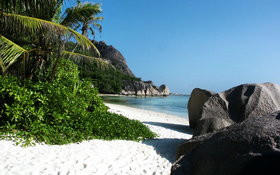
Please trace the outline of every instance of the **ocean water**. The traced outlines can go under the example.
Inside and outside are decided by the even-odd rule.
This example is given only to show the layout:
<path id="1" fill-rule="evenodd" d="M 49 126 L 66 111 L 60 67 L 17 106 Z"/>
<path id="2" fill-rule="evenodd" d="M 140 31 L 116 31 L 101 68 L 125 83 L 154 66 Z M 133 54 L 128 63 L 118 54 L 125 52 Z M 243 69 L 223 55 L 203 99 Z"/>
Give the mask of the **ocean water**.
<path id="1" fill-rule="evenodd" d="M 118 104 L 137 108 L 147 110 L 164 113 L 184 118 L 188 118 L 187 104 L 190 96 L 184 96 L 170 95 L 172 96 L 164 97 L 146 97 L 126 96 L 101 96 L 101 97 L 105 103 L 107 103 Z"/>

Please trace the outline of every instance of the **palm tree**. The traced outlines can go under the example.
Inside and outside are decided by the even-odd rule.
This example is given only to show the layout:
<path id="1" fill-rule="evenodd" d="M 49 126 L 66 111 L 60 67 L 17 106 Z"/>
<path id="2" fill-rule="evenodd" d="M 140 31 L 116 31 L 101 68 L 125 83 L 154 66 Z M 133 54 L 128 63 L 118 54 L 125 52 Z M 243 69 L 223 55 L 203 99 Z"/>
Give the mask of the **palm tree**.
<path id="1" fill-rule="evenodd" d="M 73 28 L 75 30 L 79 29 L 82 25 L 82 35 L 88 38 L 88 30 L 91 30 L 93 36 L 95 36 L 94 28 L 97 28 L 101 34 L 102 30 L 102 26 L 96 22 L 102 21 L 105 17 L 96 17 L 96 15 L 102 12 L 101 6 L 100 4 L 84 3 L 78 3 L 77 5 L 73 7 L 66 10 L 65 14 L 60 17 L 60 24 Z M 70 59 L 75 63 L 79 65 L 89 64 L 93 63 L 97 63 L 98 66 L 99 64 L 99 68 L 108 69 L 115 69 L 115 67 L 107 62 L 99 58 L 93 57 L 89 55 L 79 54 L 75 53 L 76 48 L 78 47 L 79 43 L 77 43 L 74 47 L 71 52 L 64 51 L 63 54 L 68 55 L 68 59 Z M 76 17 L 78 16 L 85 11 L 89 9 L 91 9 L 90 13 L 87 13 L 87 15 L 82 15 L 82 17 L 78 18 Z"/>
<path id="2" fill-rule="evenodd" d="M 89 28 L 91 30 L 92 34 L 94 37 L 93 39 L 95 39 L 95 32 L 94 32 L 93 28 L 97 28 L 99 31 L 101 35 L 102 31 L 102 26 L 96 22 L 101 21 L 105 18 L 103 17 L 97 17 L 93 16 L 90 18 L 86 19 L 86 20 L 83 24 L 82 31 L 82 35 L 86 36 L 88 39 L 88 32 L 87 32 Z M 94 27 L 90 27 L 91 24 Z"/>
<path id="3" fill-rule="evenodd" d="M 102 12 L 102 10 L 100 6 L 100 4 L 84 3 L 85 4 L 79 3 L 78 4 L 78 5 L 72 8 L 68 8 L 63 16 L 68 16 L 62 20 L 61 20 L 60 24 L 73 28 L 75 30 L 79 29 L 81 26 L 82 24 L 82 30 L 81 28 L 82 34 L 82 35 L 88 38 L 88 30 L 89 28 L 92 32 L 92 35 L 95 36 L 95 32 L 94 32 L 93 28 L 97 28 L 101 35 L 102 30 L 102 26 L 96 22 L 102 21 L 105 18 L 103 17 L 98 17 L 94 16 Z M 72 16 L 76 16 L 75 14 L 79 13 L 84 9 L 95 9 L 95 11 L 92 11 L 92 12 L 90 16 L 84 16 L 78 20 L 74 21 L 75 20 L 68 20 L 72 18 Z M 73 50 L 72 52 L 74 52 L 75 48 L 79 45 L 76 45 Z M 92 27 L 89 26 L 92 25 Z"/>
<path id="4" fill-rule="evenodd" d="M 102 21 L 105 18 L 103 17 L 95 17 L 95 14 L 92 15 L 92 16 L 85 18 L 84 22 L 83 20 L 83 25 L 81 31 L 82 29 L 82 35 L 88 38 L 88 30 L 91 30 L 92 34 L 94 38 L 92 39 L 95 39 L 95 33 L 94 28 L 97 28 L 101 35 L 102 31 L 102 26 L 96 22 Z"/>
<path id="5" fill-rule="evenodd" d="M 76 18 L 64 18 L 64 25 L 52 22 L 56 15 L 64 1 L 65 0 L 31 0 L 27 1 L 19 0 L 3 0 L 0 3 L 0 63 L 2 74 L 5 74 L 10 66 L 17 61 L 22 61 L 24 65 L 30 66 L 29 61 L 33 61 L 41 57 L 45 60 L 52 62 L 56 59 L 59 60 L 61 56 L 62 46 L 63 42 L 68 38 L 72 37 L 82 46 L 87 49 L 93 48 L 99 57 L 99 53 L 92 42 L 82 35 L 69 27 L 70 25 L 70 21 L 79 21 L 84 17 L 91 16 L 93 9 L 86 9 L 80 11 L 80 15 L 76 14 Z M 53 66 L 53 73 L 57 67 Z M 69 23 L 65 22 L 68 20 Z"/>
<path id="6" fill-rule="evenodd" d="M 77 0 L 78 4 L 70 9 L 69 7 L 61 17 L 59 13 L 61 9 L 58 9 L 56 14 L 52 20 L 52 21 L 57 20 L 57 23 L 70 28 L 75 29 L 79 27 L 81 22 L 83 22 L 90 18 L 99 13 L 101 13 L 101 9 L 100 4 L 85 3 L 83 4 L 78 1 Z M 78 57 L 79 60 L 84 60 L 98 62 L 104 66 L 104 62 L 106 66 L 107 63 L 101 60 L 94 57 L 88 57 L 90 56 L 74 53 L 75 48 L 72 52 L 69 52 L 63 51 L 64 56 L 65 55 L 69 55 L 70 59 L 72 55 L 75 59 L 72 59 L 75 63 L 79 63 L 76 61 Z M 95 48 L 94 49 L 94 50 L 98 55 L 100 57 L 99 51 Z M 54 66 L 56 67 L 59 60 L 58 58 Z M 67 41 L 66 39 L 63 44 L 64 46 Z M 52 77 L 53 79 L 54 72 L 53 70 Z M 79 44 L 77 41 L 76 48 Z M 81 34 L 84 36 L 86 35 Z"/>

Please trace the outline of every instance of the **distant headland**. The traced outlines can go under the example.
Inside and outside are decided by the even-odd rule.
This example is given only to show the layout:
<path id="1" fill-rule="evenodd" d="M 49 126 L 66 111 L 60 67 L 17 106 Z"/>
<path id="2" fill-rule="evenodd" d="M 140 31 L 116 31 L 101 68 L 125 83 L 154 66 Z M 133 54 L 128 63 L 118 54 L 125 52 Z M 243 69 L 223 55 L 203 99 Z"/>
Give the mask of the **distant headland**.
<path id="1" fill-rule="evenodd" d="M 119 80 L 118 82 L 111 82 L 116 79 L 113 72 L 108 82 L 104 83 L 105 85 L 101 87 L 99 86 L 98 88 L 100 93 L 111 94 L 131 95 L 142 96 L 169 96 L 169 91 L 168 87 L 164 84 L 160 86 L 159 87 L 154 85 L 154 84 L 151 80 L 147 81 L 142 81 L 141 78 L 136 78 L 134 74 L 130 69 L 127 64 L 125 59 L 121 53 L 115 48 L 111 45 L 107 45 L 105 41 L 96 41 L 94 40 L 92 41 L 101 54 L 102 59 L 113 65 L 116 69 L 124 74 L 124 76 L 116 77 L 120 79 Z M 102 77 L 102 78 L 98 79 L 98 81 L 102 81 L 106 80 Z M 107 75 L 111 73 L 106 72 Z M 116 83 L 119 87 L 114 87 L 116 86 Z"/>
<path id="2" fill-rule="evenodd" d="M 185 96 L 189 96 L 191 95 L 177 93 L 170 93 L 170 95 Z"/>

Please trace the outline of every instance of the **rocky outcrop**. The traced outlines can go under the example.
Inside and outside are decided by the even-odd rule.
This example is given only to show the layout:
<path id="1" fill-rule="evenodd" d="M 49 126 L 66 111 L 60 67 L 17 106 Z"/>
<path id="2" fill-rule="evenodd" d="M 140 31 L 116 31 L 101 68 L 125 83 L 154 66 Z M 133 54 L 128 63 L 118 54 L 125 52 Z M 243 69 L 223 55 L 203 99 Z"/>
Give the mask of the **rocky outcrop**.
<path id="1" fill-rule="evenodd" d="M 169 90 L 167 86 L 165 85 L 161 85 L 160 87 L 154 86 L 153 82 L 151 81 L 128 81 L 124 83 L 124 86 L 122 91 L 122 95 L 129 95 L 146 96 L 169 96 Z"/>
<path id="2" fill-rule="evenodd" d="M 115 66 L 125 74 L 135 77 L 135 76 L 132 72 L 127 65 L 126 61 L 122 54 L 116 49 L 111 45 L 109 47 L 104 41 L 96 42 L 98 41 L 93 41 L 94 44 L 99 51 L 101 55 L 101 57 L 106 59 L 108 60 Z"/>
<path id="3" fill-rule="evenodd" d="M 154 86 L 152 81 L 143 82 L 141 81 L 126 81 L 128 82 L 124 82 L 124 86 L 121 92 L 121 94 L 126 95 L 149 96 L 165 96 L 169 95 L 169 90 L 167 86 L 165 85 L 161 85 L 160 87 Z M 100 53 L 102 58 L 107 61 L 113 65 L 119 70 L 123 72 L 125 74 L 135 77 L 135 76 L 132 72 L 127 65 L 126 61 L 122 54 L 116 49 L 111 45 L 109 46 L 104 42 L 106 41 L 100 41 L 98 42 L 94 40 L 92 41 Z"/>
<path id="4" fill-rule="evenodd" d="M 141 96 L 145 94 L 145 86 L 144 82 L 140 81 L 136 81 L 132 82 L 133 81 L 126 81 L 128 82 L 124 82 L 124 86 L 121 93 L 123 95 L 134 95 Z"/>
<path id="5" fill-rule="evenodd" d="M 179 146 L 176 154 L 178 159 L 173 165 L 171 175 L 192 175 L 194 174 L 221 175 L 225 174 L 230 175 L 235 175 L 239 173 L 247 163 L 249 161 L 256 157 L 270 153 L 280 153 L 280 111 L 279 111 L 266 116 L 252 116 L 248 118 L 243 122 L 234 124 L 226 128 L 204 135 L 195 137 L 183 143 Z M 261 168 L 256 165 L 255 168 Z"/>
<path id="6" fill-rule="evenodd" d="M 191 128 L 195 128 L 197 124 L 197 121 L 200 119 L 201 115 L 201 111 L 203 104 L 212 96 L 216 93 L 208 90 L 196 88 L 192 91 L 189 101 L 188 102 L 187 108 L 188 110 L 188 115 L 189 123 Z"/>
<path id="7" fill-rule="evenodd" d="M 237 123 L 244 121 L 244 120 L 253 116 L 266 115 L 275 111 L 280 110 L 280 86 L 272 83 L 265 83 L 263 84 L 244 84 L 230 89 L 212 96 L 205 102 L 201 110 L 201 114 L 196 126 L 194 133 L 194 136 L 205 134 L 228 126 Z"/>

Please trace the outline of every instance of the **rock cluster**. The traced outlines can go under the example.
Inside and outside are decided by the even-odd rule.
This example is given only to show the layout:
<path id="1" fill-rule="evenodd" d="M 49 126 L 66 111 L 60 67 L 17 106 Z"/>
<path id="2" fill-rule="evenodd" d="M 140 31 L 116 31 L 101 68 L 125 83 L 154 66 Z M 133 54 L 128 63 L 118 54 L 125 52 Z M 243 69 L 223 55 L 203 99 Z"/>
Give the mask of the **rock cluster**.
<path id="1" fill-rule="evenodd" d="M 248 118 L 253 116 L 266 115 L 276 111 L 280 109 L 280 86 L 276 84 L 272 83 L 264 83 L 262 84 L 245 84 L 238 86 L 217 94 L 215 94 L 210 91 L 194 90 L 194 95 L 196 96 L 191 96 L 191 99 L 194 98 L 195 100 L 190 100 L 188 107 L 190 118 L 190 125 L 195 127 L 194 137 L 200 135 L 217 130 L 230 125 L 241 122 Z M 194 110 L 199 111 L 199 115 L 197 111 L 195 118 L 192 113 Z M 199 104 L 194 102 L 192 101 L 197 101 L 202 102 Z M 202 106 L 201 104 L 201 103 L 205 102 Z M 208 100 L 204 100 L 208 98 Z"/>
<path id="2" fill-rule="evenodd" d="M 264 156 L 268 154 L 280 154 L 280 111 L 279 111 L 266 116 L 258 116 L 249 118 L 243 122 L 234 124 L 229 127 L 204 135 L 195 137 L 183 143 L 178 147 L 176 155 L 178 159 L 172 166 L 172 175 L 192 175 L 197 174 L 204 175 L 235 175 L 240 173 L 251 159 L 255 157 Z M 261 168 L 265 169 L 264 165 L 255 165 L 255 169 Z M 279 163 L 279 156 L 278 161 Z"/>
<path id="3" fill-rule="evenodd" d="M 167 86 L 165 85 L 164 84 L 159 87 L 155 86 L 152 81 L 128 81 L 124 83 L 124 86 L 122 91 L 122 95 L 128 95 L 145 96 L 169 96 L 169 90 Z"/>
<path id="4" fill-rule="evenodd" d="M 221 175 L 224 174 L 232 175 L 237 174 L 249 174 L 246 172 L 255 172 L 267 174 L 276 170 L 270 166 L 276 162 L 280 163 L 280 86 L 272 83 L 265 83 L 263 84 L 245 84 L 235 87 L 223 92 L 216 94 L 211 91 L 199 89 L 194 89 L 191 95 L 188 106 L 190 121 L 190 125 L 195 128 L 194 134 L 192 139 L 186 141 L 179 146 L 176 153 L 176 161 L 172 167 L 172 175 L 193 174 Z M 263 161 L 268 162 L 271 157 L 274 161 L 270 160 L 271 163 L 258 164 L 254 165 L 254 162 L 259 162 Z"/>

